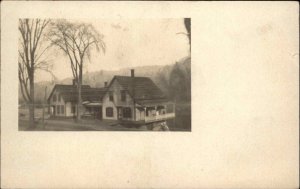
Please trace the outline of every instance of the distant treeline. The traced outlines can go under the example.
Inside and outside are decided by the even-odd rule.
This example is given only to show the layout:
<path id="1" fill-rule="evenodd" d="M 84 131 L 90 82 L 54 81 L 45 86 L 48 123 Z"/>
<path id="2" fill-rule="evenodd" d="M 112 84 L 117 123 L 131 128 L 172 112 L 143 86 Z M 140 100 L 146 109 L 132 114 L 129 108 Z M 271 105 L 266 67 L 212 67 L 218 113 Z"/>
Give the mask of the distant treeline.
<path id="1" fill-rule="evenodd" d="M 169 98 L 174 101 L 179 102 L 183 102 L 190 103 L 191 97 L 191 57 L 187 57 L 179 61 L 174 64 L 163 66 L 154 65 L 156 66 L 135 67 L 132 69 L 135 69 L 136 76 L 141 76 L 150 77 Z M 103 70 L 94 72 L 85 72 L 83 75 L 83 84 L 87 84 L 93 87 L 104 87 L 104 82 L 108 81 L 108 82 L 112 79 L 114 75 L 130 75 L 130 68 L 127 68 L 116 71 L 107 71 Z M 72 78 L 68 78 L 63 80 L 57 80 L 46 82 L 39 82 L 35 84 L 35 94 L 36 104 L 41 104 L 44 102 L 45 92 L 45 88 L 47 85 L 47 92 L 46 97 L 48 97 L 51 91 L 55 84 L 72 84 Z M 23 104 L 24 102 L 20 93 L 19 94 L 19 103 Z"/>

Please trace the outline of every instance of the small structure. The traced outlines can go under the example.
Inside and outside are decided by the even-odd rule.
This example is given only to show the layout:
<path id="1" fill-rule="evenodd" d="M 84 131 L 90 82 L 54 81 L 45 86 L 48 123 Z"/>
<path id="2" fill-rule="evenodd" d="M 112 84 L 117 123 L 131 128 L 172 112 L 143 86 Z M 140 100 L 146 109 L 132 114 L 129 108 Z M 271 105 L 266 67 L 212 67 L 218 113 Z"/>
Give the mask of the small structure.
<path id="1" fill-rule="evenodd" d="M 64 85 L 56 84 L 53 89 L 48 98 L 49 110 L 51 117 L 61 117 L 59 118 L 67 117 L 71 118 L 77 116 L 77 108 L 78 94 L 77 87 L 73 82 L 73 85 Z M 102 119 L 102 114 L 101 99 L 105 92 L 106 88 L 92 88 L 88 85 L 82 85 L 82 91 L 81 93 L 83 105 L 82 116 L 90 117 L 98 119 Z"/>

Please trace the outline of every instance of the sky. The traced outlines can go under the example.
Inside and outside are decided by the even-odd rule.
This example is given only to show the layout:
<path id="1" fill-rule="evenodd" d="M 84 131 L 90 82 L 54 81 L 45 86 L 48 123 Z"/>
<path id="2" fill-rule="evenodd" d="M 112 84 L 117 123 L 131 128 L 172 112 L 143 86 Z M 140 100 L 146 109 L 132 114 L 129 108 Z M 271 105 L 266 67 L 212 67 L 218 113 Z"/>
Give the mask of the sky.
<path id="1" fill-rule="evenodd" d="M 189 55 L 189 44 L 187 36 L 183 34 L 188 32 L 185 30 L 183 19 L 175 19 L 137 19 L 123 20 L 119 19 L 109 20 L 108 19 L 102 20 L 71 20 L 71 22 L 83 22 L 92 24 L 98 31 L 98 32 L 104 36 L 103 40 L 106 46 L 105 53 L 94 50 L 92 52 L 90 60 L 86 60 L 83 73 L 101 70 L 117 70 L 122 68 L 131 67 L 153 65 L 165 65 L 172 64 L 184 57 Z M 65 55 L 59 51 L 56 50 L 51 62 L 53 66 L 52 71 L 56 78 L 61 79 L 72 77 L 72 74 L 69 61 Z M 36 81 L 42 81 L 51 80 L 51 76 L 44 72 L 36 72 Z"/>

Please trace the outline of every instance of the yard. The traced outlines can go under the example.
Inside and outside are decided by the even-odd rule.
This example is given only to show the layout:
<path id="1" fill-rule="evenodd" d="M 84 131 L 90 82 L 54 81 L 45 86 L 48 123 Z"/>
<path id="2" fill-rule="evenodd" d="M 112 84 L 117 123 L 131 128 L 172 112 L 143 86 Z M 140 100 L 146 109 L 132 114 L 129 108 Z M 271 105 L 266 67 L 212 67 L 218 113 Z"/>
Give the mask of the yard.
<path id="1" fill-rule="evenodd" d="M 35 118 L 37 126 L 34 130 L 39 131 L 147 131 L 147 128 L 144 126 L 136 128 L 137 127 L 125 127 L 117 123 L 117 121 L 97 120 L 84 120 L 77 122 L 73 119 L 51 119 L 45 107 L 44 121 L 44 125 L 42 120 L 43 114 L 43 108 L 35 108 Z M 191 131 L 191 115 L 190 104 L 177 104 L 176 107 L 176 119 L 167 121 L 167 123 L 171 131 Z M 29 124 L 28 108 L 19 108 L 19 130 L 24 131 L 28 128 Z"/>

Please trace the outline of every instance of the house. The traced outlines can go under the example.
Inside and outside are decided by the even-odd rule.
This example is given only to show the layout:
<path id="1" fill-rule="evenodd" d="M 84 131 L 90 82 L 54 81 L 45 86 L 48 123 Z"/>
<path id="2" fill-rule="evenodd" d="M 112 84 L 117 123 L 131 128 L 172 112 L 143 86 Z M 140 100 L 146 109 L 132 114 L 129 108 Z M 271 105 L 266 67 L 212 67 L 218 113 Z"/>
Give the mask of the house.
<path id="1" fill-rule="evenodd" d="M 154 83 L 150 78 L 146 77 L 134 77 L 134 70 L 131 70 L 131 76 L 114 76 L 112 80 L 108 86 L 106 92 L 102 98 L 103 119 L 118 120 L 124 122 L 128 122 L 141 123 L 141 124 L 154 122 L 167 120 L 175 117 L 175 104 L 169 100 L 165 95 Z"/>
<path id="2" fill-rule="evenodd" d="M 80 115 L 83 117 L 89 117 L 98 119 L 113 120 L 117 120 L 124 123 L 144 124 L 167 120 L 175 117 L 175 104 L 169 100 L 166 96 L 155 84 L 149 77 L 136 77 L 134 74 L 134 70 L 131 70 L 131 76 L 114 76 L 108 86 L 105 81 L 105 87 L 101 88 L 92 88 L 88 85 L 82 85 L 82 100 L 83 110 Z M 55 117 L 71 117 L 75 116 L 77 111 L 76 107 L 78 94 L 77 91 L 77 86 L 73 84 L 74 85 L 55 85 L 48 99 L 48 102 L 50 106 L 50 114 Z"/>
<path id="3" fill-rule="evenodd" d="M 55 85 L 53 89 L 48 98 L 49 110 L 51 117 L 67 117 L 71 118 L 77 116 L 77 106 L 78 96 L 77 87 L 73 81 L 73 85 L 63 85 L 59 84 Z M 92 88 L 88 85 L 82 85 L 82 90 L 81 94 L 83 103 L 82 116 L 88 115 L 98 119 L 102 119 L 102 109 L 100 105 L 101 99 L 105 92 L 106 88 Z"/>

